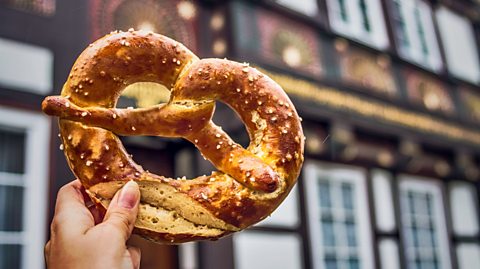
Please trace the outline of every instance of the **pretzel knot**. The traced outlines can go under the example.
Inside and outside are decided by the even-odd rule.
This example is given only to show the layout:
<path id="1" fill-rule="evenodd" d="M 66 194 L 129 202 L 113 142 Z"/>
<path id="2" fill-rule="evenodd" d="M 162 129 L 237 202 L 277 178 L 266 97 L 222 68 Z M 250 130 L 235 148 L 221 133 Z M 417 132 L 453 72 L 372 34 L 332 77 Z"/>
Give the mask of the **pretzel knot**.
<path id="1" fill-rule="evenodd" d="M 199 59 L 183 45 L 164 36 L 143 31 L 113 32 L 90 45 L 79 57 L 75 63 L 60 96 L 47 97 L 42 104 L 45 113 L 59 117 L 60 132 L 65 154 L 70 167 L 99 206 L 106 209 L 115 192 L 128 180 L 137 180 L 141 189 L 141 205 L 134 232 L 154 241 L 176 243 L 201 239 L 214 239 L 245 228 L 265 218 L 281 203 L 295 183 L 303 162 L 304 139 L 299 118 L 292 103 L 279 85 L 260 72 L 246 64 L 217 59 Z M 185 138 L 194 144 L 201 152 L 220 171 L 188 180 L 168 178 L 150 173 L 135 163 L 125 150 L 117 135 L 143 135 Z M 141 109 L 118 109 L 114 107 L 124 87 L 136 82 L 156 82 L 172 88 L 169 103 Z M 234 142 L 223 130 L 211 121 L 216 101 L 224 102 L 237 112 L 247 128 L 251 141 L 247 149 Z"/>

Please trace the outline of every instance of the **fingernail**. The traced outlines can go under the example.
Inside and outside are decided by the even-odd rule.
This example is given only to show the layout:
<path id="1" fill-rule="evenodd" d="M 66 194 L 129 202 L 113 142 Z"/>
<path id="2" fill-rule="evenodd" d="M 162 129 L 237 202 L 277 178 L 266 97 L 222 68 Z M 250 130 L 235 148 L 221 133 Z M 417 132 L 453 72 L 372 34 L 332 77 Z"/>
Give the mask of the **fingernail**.
<path id="1" fill-rule="evenodd" d="M 130 209 L 136 206 L 137 203 L 139 199 L 140 194 L 138 184 L 134 181 L 132 180 L 127 182 L 121 190 L 119 198 L 119 205 L 122 207 Z"/>

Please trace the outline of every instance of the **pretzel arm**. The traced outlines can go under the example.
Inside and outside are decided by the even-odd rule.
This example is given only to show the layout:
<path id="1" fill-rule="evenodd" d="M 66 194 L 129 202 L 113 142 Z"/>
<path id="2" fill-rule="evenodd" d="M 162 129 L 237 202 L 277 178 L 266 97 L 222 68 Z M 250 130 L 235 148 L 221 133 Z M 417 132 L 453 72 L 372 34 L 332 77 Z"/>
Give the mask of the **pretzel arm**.
<path id="1" fill-rule="evenodd" d="M 182 109 L 181 105 L 171 104 L 162 104 L 147 108 L 127 109 L 123 109 L 96 107 L 80 107 L 70 102 L 67 98 L 59 96 L 52 96 L 46 98 L 42 104 L 44 110 L 47 114 L 69 120 L 80 122 L 87 125 L 103 128 L 111 131 L 119 135 L 143 135 L 173 137 L 182 137 L 185 133 L 200 129 L 213 115 L 214 102 L 198 104 L 196 109 Z"/>

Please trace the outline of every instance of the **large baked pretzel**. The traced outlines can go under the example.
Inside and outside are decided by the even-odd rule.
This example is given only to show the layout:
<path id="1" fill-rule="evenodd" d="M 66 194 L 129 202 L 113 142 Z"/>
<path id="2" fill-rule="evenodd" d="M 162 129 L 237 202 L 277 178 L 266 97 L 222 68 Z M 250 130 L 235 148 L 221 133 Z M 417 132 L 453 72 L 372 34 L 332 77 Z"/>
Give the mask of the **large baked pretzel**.
<path id="1" fill-rule="evenodd" d="M 115 193 L 128 180 L 137 180 L 141 189 L 140 211 L 135 226 L 136 233 L 155 241 L 176 243 L 201 239 L 214 239 L 245 228 L 263 219 L 273 211 L 287 195 L 295 183 L 303 162 L 304 137 L 296 110 L 280 86 L 265 75 L 248 65 L 221 59 L 199 59 L 183 45 L 164 36 L 150 32 L 129 30 L 128 32 L 114 32 L 90 45 L 79 57 L 75 63 L 60 96 L 47 97 L 43 103 L 43 109 L 48 115 L 60 116 L 60 131 L 66 157 L 73 172 L 81 181 L 93 199 L 105 209 Z M 221 171 L 189 180 L 177 180 L 150 173 L 135 163 L 125 150 L 117 135 L 143 135 L 185 138 L 191 142 Z M 156 82 L 172 88 L 169 103 L 143 109 L 114 109 L 120 94 L 126 86 L 136 82 Z M 219 127 L 211 121 L 217 99 L 227 104 L 238 113 L 247 128 L 251 142 L 246 150 L 237 144 Z"/>

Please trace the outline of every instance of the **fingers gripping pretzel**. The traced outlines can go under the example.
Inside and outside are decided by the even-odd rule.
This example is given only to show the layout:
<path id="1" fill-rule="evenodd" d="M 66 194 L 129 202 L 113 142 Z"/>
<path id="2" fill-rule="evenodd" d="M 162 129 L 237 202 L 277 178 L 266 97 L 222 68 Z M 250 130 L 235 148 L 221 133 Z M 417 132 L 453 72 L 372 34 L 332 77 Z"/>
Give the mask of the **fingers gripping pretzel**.
<path id="1" fill-rule="evenodd" d="M 60 117 L 60 131 L 66 157 L 72 170 L 86 188 L 89 194 L 99 205 L 106 208 L 114 194 L 127 180 L 137 180 L 141 189 L 141 200 L 140 211 L 135 227 L 135 232 L 151 240 L 176 243 L 200 239 L 214 239 L 247 227 L 266 217 L 281 203 L 295 183 L 302 165 L 304 140 L 299 118 L 291 102 L 281 88 L 269 78 L 248 65 L 226 60 L 214 59 L 199 59 L 181 44 L 161 35 L 140 31 L 130 31 L 110 34 L 89 46 L 76 61 L 60 96 L 47 97 L 43 103 L 43 110 L 48 114 Z M 208 176 L 202 176 L 189 180 L 176 180 L 146 172 L 130 158 L 116 135 L 149 135 L 171 137 L 182 137 L 193 143 L 219 170 Z M 146 81 L 159 83 L 171 88 L 171 97 L 169 103 L 143 109 L 114 109 L 121 91 L 129 84 Z M 238 113 L 247 128 L 251 142 L 246 150 L 237 144 L 211 120 L 216 100 L 227 104 Z"/>

